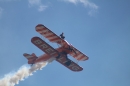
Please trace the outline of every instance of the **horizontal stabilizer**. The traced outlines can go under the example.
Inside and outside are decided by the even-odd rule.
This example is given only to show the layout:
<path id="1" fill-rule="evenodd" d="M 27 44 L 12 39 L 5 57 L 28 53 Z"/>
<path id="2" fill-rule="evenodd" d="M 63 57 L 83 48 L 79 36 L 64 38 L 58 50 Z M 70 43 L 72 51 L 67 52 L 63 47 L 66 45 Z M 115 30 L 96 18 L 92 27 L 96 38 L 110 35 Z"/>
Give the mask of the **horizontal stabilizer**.
<path id="1" fill-rule="evenodd" d="M 23 56 L 28 59 L 28 64 L 34 64 L 35 60 L 38 58 L 34 53 L 30 54 L 24 53 Z"/>

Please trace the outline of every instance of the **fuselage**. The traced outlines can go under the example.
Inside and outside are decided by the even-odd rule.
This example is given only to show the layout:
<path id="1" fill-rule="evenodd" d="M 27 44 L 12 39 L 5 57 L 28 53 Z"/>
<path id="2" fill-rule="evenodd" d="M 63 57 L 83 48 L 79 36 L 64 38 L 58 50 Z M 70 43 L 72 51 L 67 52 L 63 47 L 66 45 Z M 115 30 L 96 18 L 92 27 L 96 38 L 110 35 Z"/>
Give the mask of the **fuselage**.
<path id="1" fill-rule="evenodd" d="M 68 54 L 72 52 L 67 48 L 70 46 L 71 46 L 65 39 L 63 45 L 61 41 L 61 43 L 59 48 L 57 48 L 55 49 L 59 52 L 58 53 L 62 52 L 66 52 Z M 54 58 L 58 56 L 58 54 L 54 54 L 53 56 L 51 56 L 45 53 L 43 55 L 39 56 L 35 62 L 35 63 L 49 60 L 49 59 Z"/>

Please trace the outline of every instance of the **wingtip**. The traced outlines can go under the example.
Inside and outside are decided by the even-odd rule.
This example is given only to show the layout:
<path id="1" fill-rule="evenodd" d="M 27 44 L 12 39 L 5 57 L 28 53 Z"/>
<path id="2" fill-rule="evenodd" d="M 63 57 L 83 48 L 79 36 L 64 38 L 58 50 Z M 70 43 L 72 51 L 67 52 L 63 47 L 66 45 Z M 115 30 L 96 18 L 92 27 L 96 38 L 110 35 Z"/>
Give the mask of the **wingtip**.
<path id="1" fill-rule="evenodd" d="M 84 61 L 88 60 L 89 58 L 88 56 Z"/>
<path id="2" fill-rule="evenodd" d="M 86 59 L 82 59 L 82 61 L 85 61 L 89 59 L 89 57 L 84 58 Z"/>
<path id="3" fill-rule="evenodd" d="M 36 27 L 43 26 L 45 26 L 43 24 L 40 24 L 36 25 Z"/>
<path id="4" fill-rule="evenodd" d="M 44 28 L 46 28 L 43 24 L 39 24 L 37 25 L 36 25 L 35 29 L 36 31 L 41 33 L 42 32 Z"/>

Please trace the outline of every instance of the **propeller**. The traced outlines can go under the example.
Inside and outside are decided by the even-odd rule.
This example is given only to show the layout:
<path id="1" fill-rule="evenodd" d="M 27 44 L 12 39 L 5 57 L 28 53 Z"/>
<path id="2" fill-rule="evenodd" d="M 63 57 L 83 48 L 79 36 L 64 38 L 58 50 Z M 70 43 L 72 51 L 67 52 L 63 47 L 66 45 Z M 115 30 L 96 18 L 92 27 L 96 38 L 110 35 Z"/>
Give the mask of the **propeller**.
<path id="1" fill-rule="evenodd" d="M 69 50 L 70 50 L 70 51 L 75 53 L 77 56 L 77 54 L 74 48 L 69 45 L 68 48 L 64 48 Z"/>

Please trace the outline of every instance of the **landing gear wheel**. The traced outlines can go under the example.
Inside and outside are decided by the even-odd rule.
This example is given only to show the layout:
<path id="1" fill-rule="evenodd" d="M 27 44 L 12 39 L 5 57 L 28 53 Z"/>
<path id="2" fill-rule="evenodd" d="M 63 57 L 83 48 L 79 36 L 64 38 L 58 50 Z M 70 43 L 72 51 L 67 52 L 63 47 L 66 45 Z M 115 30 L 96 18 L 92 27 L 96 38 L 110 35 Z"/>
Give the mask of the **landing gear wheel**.
<path id="1" fill-rule="evenodd" d="M 65 63 L 67 67 L 68 66 L 71 64 L 71 60 L 70 60 Z"/>

